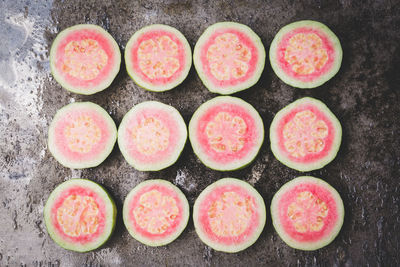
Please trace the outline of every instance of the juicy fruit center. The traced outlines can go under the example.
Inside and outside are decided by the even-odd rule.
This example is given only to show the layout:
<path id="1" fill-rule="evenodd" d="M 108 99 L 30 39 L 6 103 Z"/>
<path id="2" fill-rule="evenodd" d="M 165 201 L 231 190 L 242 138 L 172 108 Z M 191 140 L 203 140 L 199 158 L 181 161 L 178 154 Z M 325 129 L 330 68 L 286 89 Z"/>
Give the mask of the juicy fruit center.
<path id="1" fill-rule="evenodd" d="M 138 50 L 139 67 L 146 76 L 151 79 L 166 78 L 170 77 L 179 69 L 180 65 L 178 58 L 178 47 L 177 43 L 173 41 L 169 36 L 164 35 L 156 38 L 146 40 L 140 43 Z"/>
<path id="2" fill-rule="evenodd" d="M 226 237 L 238 236 L 244 232 L 248 228 L 253 212 L 253 206 L 252 202 L 249 198 L 245 198 L 241 196 L 235 192 L 224 192 L 217 200 L 212 203 L 208 210 L 209 221 L 211 229 L 217 236 Z"/>
<path id="3" fill-rule="evenodd" d="M 101 130 L 91 117 L 84 115 L 77 118 L 71 122 L 65 127 L 64 134 L 66 138 L 69 149 L 74 152 L 85 153 L 90 152 L 95 145 L 100 142 L 101 136 Z"/>
<path id="4" fill-rule="evenodd" d="M 317 120 L 315 115 L 312 111 L 308 110 L 304 110 L 296 113 L 292 120 L 291 120 L 285 124 L 283 129 L 284 145 L 285 149 L 289 152 L 290 155 L 296 158 L 300 158 L 305 156 L 310 153 L 318 153 L 322 151 L 325 147 L 325 143 L 324 138 L 328 137 L 328 127 L 323 120 Z"/>
<path id="5" fill-rule="evenodd" d="M 296 231 L 300 233 L 311 232 L 315 232 L 319 231 L 323 228 L 324 224 L 324 219 L 328 214 L 329 210 L 325 202 L 318 198 L 314 196 L 310 191 L 304 191 L 297 194 L 295 201 L 291 203 L 288 207 L 287 211 L 287 215 L 292 223 Z"/>
<path id="6" fill-rule="evenodd" d="M 251 52 L 249 48 L 240 41 L 236 34 L 229 33 L 224 33 L 215 38 L 215 43 L 209 46 L 207 53 L 207 58 L 212 75 L 218 80 L 230 80 L 231 78 L 238 79 L 246 75 L 246 74 L 249 69 L 249 62 L 251 58 Z"/>
<path id="7" fill-rule="evenodd" d="M 108 56 L 104 50 L 102 49 L 97 41 L 92 39 L 86 39 L 78 41 L 72 41 L 67 44 L 64 51 L 64 62 L 62 68 L 63 71 L 71 76 L 84 80 L 91 80 L 97 77 L 106 65 L 108 61 Z"/>
<path id="8" fill-rule="evenodd" d="M 177 205 L 176 201 L 173 197 L 166 195 L 161 192 L 157 190 L 152 190 L 145 193 L 140 197 L 138 206 L 133 210 L 133 214 L 136 222 L 141 228 L 152 234 L 161 234 L 165 232 L 174 222 L 179 214 L 179 209 Z"/>
<path id="9" fill-rule="evenodd" d="M 301 75 L 308 75 L 320 70 L 324 67 L 328 60 L 328 54 L 326 50 L 323 46 L 322 40 L 319 36 L 314 33 L 298 33 L 293 36 L 289 39 L 289 43 L 285 51 L 284 58 L 291 66 L 293 71 Z"/>
<path id="10" fill-rule="evenodd" d="M 245 140 L 244 136 L 247 130 L 247 126 L 245 122 L 241 117 L 237 116 L 232 117 L 229 113 L 225 112 L 219 112 L 212 121 L 208 122 L 206 129 L 206 134 L 211 148 L 218 152 L 236 152 L 241 150 L 245 144 Z"/>
<path id="11" fill-rule="evenodd" d="M 64 200 L 62 204 L 57 210 L 57 220 L 62 229 L 66 235 L 73 237 L 78 237 L 83 235 L 87 235 L 95 233 L 99 225 L 99 209 L 98 205 L 94 199 L 90 196 L 70 195 Z"/>
<path id="12" fill-rule="evenodd" d="M 132 129 L 132 136 L 133 140 L 139 151 L 143 154 L 148 155 L 152 155 L 158 152 L 163 151 L 168 147 L 169 143 L 170 132 L 168 128 L 159 120 L 153 117 L 148 117 L 141 122 Z"/>

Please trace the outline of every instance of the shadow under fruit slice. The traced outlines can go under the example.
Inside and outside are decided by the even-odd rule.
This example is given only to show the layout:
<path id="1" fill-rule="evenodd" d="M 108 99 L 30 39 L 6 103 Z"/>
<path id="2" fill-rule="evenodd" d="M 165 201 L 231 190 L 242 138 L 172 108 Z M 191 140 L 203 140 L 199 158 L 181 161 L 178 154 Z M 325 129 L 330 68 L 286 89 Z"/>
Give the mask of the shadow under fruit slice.
<path id="1" fill-rule="evenodd" d="M 227 95 L 246 89 L 254 85 L 259 79 L 264 68 L 265 60 L 265 50 L 261 40 L 255 32 L 245 25 L 233 22 L 219 22 L 208 27 L 200 37 L 195 46 L 193 58 L 195 67 L 198 74 L 204 85 L 212 92 Z"/>
<path id="2" fill-rule="evenodd" d="M 58 34 L 51 47 L 50 54 L 50 65 L 53 76 L 58 81 L 61 86 L 70 91 L 79 94 L 90 95 L 103 90 L 110 86 L 110 85 L 120 70 L 121 56 L 118 45 L 110 34 L 100 27 L 96 25 L 86 24 L 80 24 L 68 28 L 62 31 Z"/>
<path id="3" fill-rule="evenodd" d="M 136 105 L 124 116 L 118 130 L 118 145 L 124 157 L 129 164 L 138 170 L 143 171 L 157 171 L 165 168 L 175 163 L 179 157 L 183 149 L 187 139 L 187 132 L 186 125 L 181 115 L 174 107 L 155 101 L 147 101 Z"/>
<path id="4" fill-rule="evenodd" d="M 335 34 L 326 26 L 319 22 L 307 20 L 292 23 L 283 27 L 276 35 L 271 44 L 269 54 L 271 65 L 276 75 L 284 82 L 292 86 L 300 88 L 313 88 L 321 85 L 333 77 L 338 71 L 341 65 L 342 59 L 342 50 L 340 42 Z"/>
<path id="5" fill-rule="evenodd" d="M 288 105 L 276 114 L 270 126 L 270 139 L 272 152 L 277 159 L 288 167 L 301 171 L 309 171 L 322 168 L 335 158 L 341 143 L 342 130 L 340 122 L 324 103 L 314 98 L 306 97 L 294 102 Z"/>
<path id="6" fill-rule="evenodd" d="M 237 252 L 247 248 L 256 242 L 264 227 L 266 219 L 266 211 L 264 201 L 260 194 L 248 183 L 234 178 L 223 178 L 212 184 L 202 191 L 195 202 L 193 209 L 193 219 L 196 232 L 202 241 L 207 245 L 216 250 L 231 253 Z"/>
<path id="7" fill-rule="evenodd" d="M 169 90 L 180 84 L 187 76 L 192 63 L 192 56 L 191 49 L 186 39 L 182 33 L 171 26 L 159 24 L 154 24 L 143 28 L 133 34 L 126 46 L 125 53 L 125 60 L 127 71 L 131 78 L 140 86 L 147 90 L 159 92 Z"/>
<path id="8" fill-rule="evenodd" d="M 114 202 L 107 192 L 98 184 L 89 180 L 81 179 L 71 179 L 57 186 L 50 195 L 46 203 L 44 210 L 44 217 L 47 230 L 51 238 L 60 246 L 66 249 L 81 252 L 91 251 L 99 247 L 107 241 L 111 235 L 115 226 L 116 218 L 116 207 Z"/>
<path id="9" fill-rule="evenodd" d="M 327 183 L 320 179 L 309 176 L 303 176 L 294 179 L 282 186 L 274 196 L 271 203 L 271 214 L 274 227 L 278 234 L 286 244 L 294 248 L 302 250 L 315 250 L 324 247 L 333 241 L 339 232 L 342 226 L 344 218 L 344 209 L 342 199 L 336 190 Z"/>
<path id="10" fill-rule="evenodd" d="M 108 113 L 100 106 L 91 102 L 78 102 L 69 104 L 58 110 L 51 123 L 49 128 L 48 145 L 49 150 L 59 163 L 66 167 L 80 169 L 93 167 L 97 166 L 104 161 L 111 152 L 116 141 L 117 135 L 117 130 L 114 122 Z"/>
<path id="11" fill-rule="evenodd" d="M 189 216 L 189 204 L 184 194 L 176 186 L 165 180 L 147 180 L 136 186 L 127 196 L 124 202 L 123 211 L 123 219 L 125 225 L 132 237 L 144 244 L 151 246 L 160 246 L 165 245 L 175 240 L 183 231 L 187 224 Z"/>
<path id="12" fill-rule="evenodd" d="M 222 171 L 239 169 L 249 164 L 256 156 L 263 142 L 264 134 L 264 129 L 263 122 L 260 116 L 253 106 L 239 98 L 227 96 L 220 96 L 212 99 L 204 103 L 196 110 L 191 119 L 189 125 L 189 136 L 192 147 L 195 153 L 202 162 L 209 168 Z"/>

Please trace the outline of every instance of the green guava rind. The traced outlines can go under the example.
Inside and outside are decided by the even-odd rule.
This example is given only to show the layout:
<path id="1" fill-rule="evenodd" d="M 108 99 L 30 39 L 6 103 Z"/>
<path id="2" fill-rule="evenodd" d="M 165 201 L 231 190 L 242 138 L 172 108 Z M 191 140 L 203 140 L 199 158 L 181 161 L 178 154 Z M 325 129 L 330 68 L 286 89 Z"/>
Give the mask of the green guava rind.
<path id="1" fill-rule="evenodd" d="M 196 155 L 204 165 L 211 169 L 219 171 L 229 171 L 238 170 L 244 168 L 253 162 L 257 155 L 264 141 L 264 125 L 261 117 L 255 108 L 250 104 L 239 98 L 230 96 L 218 96 L 200 105 L 198 109 L 194 113 L 189 123 L 189 139 L 191 143 L 193 150 Z M 237 160 L 229 164 L 222 165 L 215 162 L 208 158 L 206 153 L 202 152 L 201 147 L 197 140 L 196 133 L 197 129 L 197 123 L 200 118 L 204 112 L 206 112 L 208 108 L 213 106 L 219 102 L 223 103 L 227 102 L 237 104 L 245 108 L 251 114 L 255 121 L 255 123 L 259 129 L 260 137 L 259 141 L 254 148 L 250 155 L 243 160 Z"/>
<path id="2" fill-rule="evenodd" d="M 269 55 L 270 62 L 273 70 L 278 77 L 285 83 L 294 87 L 305 89 L 309 89 L 314 88 L 320 86 L 332 78 L 339 70 L 341 65 L 343 53 L 341 45 L 339 40 L 337 36 L 325 25 L 319 22 L 310 20 L 305 20 L 301 21 L 294 22 L 283 27 L 279 31 L 275 36 L 270 46 Z M 301 81 L 288 75 L 280 68 L 277 57 L 276 58 L 278 48 L 281 41 L 284 36 L 291 31 L 300 27 L 311 27 L 323 32 L 331 42 L 334 49 L 336 53 L 336 57 L 332 66 L 330 70 L 325 73 L 320 77 L 312 81 L 308 82 Z"/>
<path id="3" fill-rule="evenodd" d="M 319 100 L 309 97 L 304 97 L 293 102 L 282 109 L 276 114 L 271 124 L 270 129 L 270 137 L 271 149 L 276 159 L 285 165 L 293 169 L 303 172 L 320 169 L 332 161 L 336 156 L 340 147 L 342 136 L 342 129 L 341 125 L 339 121 L 336 117 L 324 103 Z M 291 160 L 282 153 L 278 143 L 279 137 L 277 131 L 279 123 L 284 116 L 298 105 L 304 104 L 305 103 L 311 103 L 316 106 L 319 110 L 323 112 L 332 124 L 335 131 L 335 137 L 331 147 L 331 151 L 323 158 L 314 162 L 309 163 L 305 163 L 295 162 Z"/>
<path id="4" fill-rule="evenodd" d="M 115 123 L 108 113 L 100 106 L 94 103 L 90 102 L 74 102 L 63 107 L 57 111 L 49 127 L 48 134 L 48 148 L 51 153 L 58 162 L 65 167 L 69 168 L 80 169 L 95 167 L 102 163 L 110 154 L 116 142 L 117 138 L 117 129 Z M 58 151 L 57 147 L 55 144 L 55 133 L 54 133 L 57 121 L 63 117 L 68 111 L 72 111 L 77 108 L 82 108 L 80 107 L 84 107 L 96 110 L 99 114 L 103 116 L 108 125 L 108 130 L 110 130 L 110 138 L 108 143 L 102 153 L 92 160 L 83 162 L 72 162 L 62 155 L 62 152 Z"/>
<path id="5" fill-rule="evenodd" d="M 289 246 L 296 249 L 310 251 L 319 249 L 331 243 L 336 237 L 339 233 L 343 224 L 345 213 L 343 202 L 338 192 L 330 185 L 326 182 L 321 179 L 315 177 L 309 176 L 300 176 L 288 182 L 281 187 L 275 194 L 271 202 L 271 209 L 270 207 L 272 222 L 274 227 L 276 231 L 282 240 Z M 289 190 L 295 186 L 301 183 L 315 183 L 319 186 L 323 187 L 331 193 L 337 207 L 338 220 L 337 223 L 330 234 L 323 239 L 316 242 L 300 242 L 293 239 L 288 235 L 280 222 L 279 217 L 279 211 L 278 206 L 281 196 L 285 194 Z"/>
<path id="6" fill-rule="evenodd" d="M 258 239 L 264 228 L 266 221 L 266 210 L 264 201 L 262 197 L 256 189 L 248 183 L 244 181 L 240 180 L 236 178 L 231 178 L 223 178 L 206 187 L 200 194 L 196 200 L 193 209 L 193 219 L 196 232 L 199 237 L 202 241 L 204 243 L 215 250 L 230 253 L 235 253 L 244 250 L 254 244 Z M 229 246 L 222 244 L 220 244 L 208 238 L 206 233 L 202 229 L 201 225 L 199 218 L 199 213 L 200 207 L 203 202 L 209 193 L 220 186 L 229 185 L 229 184 L 239 186 L 246 189 L 247 192 L 253 196 L 256 201 L 259 208 L 259 226 L 255 230 L 252 236 L 247 241 L 237 245 L 233 246 Z"/>
<path id="7" fill-rule="evenodd" d="M 195 46 L 193 56 L 193 60 L 195 68 L 201 80 L 207 89 L 211 92 L 220 94 L 225 95 L 229 95 L 249 88 L 256 84 L 260 78 L 264 68 L 266 55 L 265 49 L 263 44 L 259 36 L 249 27 L 243 24 L 238 23 L 234 22 L 218 22 L 208 27 L 203 33 L 198 40 Z M 237 29 L 247 34 L 250 39 L 252 40 L 253 44 L 257 49 L 259 57 L 260 58 L 255 69 L 255 72 L 251 78 L 247 81 L 234 86 L 230 86 L 229 88 L 221 89 L 217 87 L 208 79 L 206 74 L 203 70 L 202 65 L 200 58 L 201 51 L 201 47 L 208 39 L 213 33 L 219 29 L 224 29 L 226 28 L 232 28 Z"/>
<path id="8" fill-rule="evenodd" d="M 146 26 L 135 32 L 129 40 L 126 46 L 124 55 L 125 63 L 128 74 L 135 83 L 142 88 L 149 91 L 157 92 L 161 92 L 170 90 L 176 87 L 182 83 L 186 78 L 188 74 L 192 64 L 192 52 L 189 44 L 186 38 L 180 31 L 173 27 L 167 25 L 161 24 L 155 24 Z M 155 30 L 163 30 L 171 32 L 178 37 L 179 40 L 181 41 L 185 51 L 186 59 L 185 66 L 181 74 L 178 79 L 172 83 L 165 85 L 153 85 L 145 81 L 136 74 L 134 70 L 130 59 L 130 55 L 131 49 L 138 37 L 139 37 L 144 33 L 148 31 L 152 31 Z"/>
<path id="9" fill-rule="evenodd" d="M 123 207 L 123 218 L 124 224 L 127 229 L 129 233 L 133 238 L 146 245 L 154 247 L 159 246 L 167 245 L 175 240 L 179 237 L 186 227 L 189 219 L 190 211 L 188 202 L 186 197 L 179 188 L 168 181 L 160 179 L 156 179 L 152 180 L 147 180 L 142 182 L 135 187 L 130 191 L 125 199 Z M 178 196 L 181 202 L 183 208 L 182 221 L 181 223 L 173 234 L 164 239 L 156 240 L 150 240 L 149 238 L 141 236 L 140 234 L 135 231 L 134 227 L 132 227 L 129 217 L 129 204 L 132 199 L 132 197 L 144 187 L 153 185 L 158 184 L 167 187 L 175 192 Z"/>
<path id="10" fill-rule="evenodd" d="M 44 210 L 44 219 L 47 230 L 48 233 L 55 243 L 65 249 L 73 251 L 82 252 L 86 252 L 91 251 L 100 247 L 105 244 L 112 234 L 115 228 L 117 212 L 116 206 L 114 201 L 108 192 L 100 185 L 90 180 L 84 179 L 73 178 L 64 182 L 60 184 L 53 190 L 48 199 L 45 205 Z M 112 214 L 105 216 L 106 223 L 105 221 L 104 233 L 94 242 L 88 243 L 90 244 L 83 245 L 78 242 L 74 243 L 63 240 L 58 234 L 51 221 L 51 211 L 52 205 L 58 196 L 63 190 L 67 189 L 73 186 L 78 186 L 85 187 L 89 188 L 95 192 L 102 198 L 105 204 L 106 208 L 106 214 Z"/>
<path id="11" fill-rule="evenodd" d="M 122 120 L 119 126 L 118 131 L 118 144 L 119 148 L 125 159 L 131 166 L 140 171 L 158 171 L 166 168 L 174 164 L 179 158 L 181 154 L 186 143 L 188 133 L 187 132 L 187 128 L 183 118 L 177 109 L 169 105 L 156 101 L 146 101 L 136 105 L 128 111 Z M 128 128 L 128 123 L 130 116 L 136 112 L 136 110 L 143 108 L 147 108 L 152 107 L 164 109 L 174 116 L 179 126 L 179 130 L 181 131 L 182 135 L 180 142 L 177 146 L 174 154 L 162 162 L 158 163 L 154 163 L 146 164 L 138 162 L 129 155 L 128 147 L 129 146 L 125 143 L 123 133 L 127 126 Z"/>
<path id="12" fill-rule="evenodd" d="M 65 29 L 59 33 L 53 42 L 50 51 L 50 64 L 51 72 L 53 76 L 60 85 L 65 89 L 71 92 L 84 95 L 91 95 L 101 91 L 109 87 L 115 78 L 118 73 L 120 69 L 121 59 L 121 53 L 118 45 L 112 36 L 106 31 L 101 27 L 96 25 L 90 24 L 78 24 Z M 68 81 L 65 81 L 61 74 L 60 74 L 56 68 L 56 51 L 59 43 L 70 33 L 77 30 L 84 30 L 86 29 L 95 30 L 104 37 L 109 40 L 115 54 L 115 63 L 107 78 L 102 82 L 98 85 L 91 88 L 80 88 L 69 84 Z"/>

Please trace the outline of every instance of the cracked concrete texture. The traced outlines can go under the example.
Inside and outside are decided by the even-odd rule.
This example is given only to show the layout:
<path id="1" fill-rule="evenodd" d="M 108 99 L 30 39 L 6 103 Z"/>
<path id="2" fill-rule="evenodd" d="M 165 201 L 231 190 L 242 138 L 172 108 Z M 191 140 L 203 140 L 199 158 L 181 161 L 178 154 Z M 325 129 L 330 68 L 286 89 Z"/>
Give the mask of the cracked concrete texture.
<path id="1" fill-rule="evenodd" d="M 393 266 L 400 265 L 399 207 L 400 201 L 399 169 L 400 165 L 399 113 L 400 25 L 400 7 L 397 1 L 364 1 L 362 5 L 355 1 L 346 0 L 336 1 L 141 1 L 15 1 L 7 0 L 0 2 L 0 170 L 0 265 L 54 266 L 177 265 L 293 265 L 332 266 L 352 265 Z M 205 246 L 196 235 L 192 222 L 175 242 L 160 248 L 147 247 L 132 239 L 122 224 L 121 209 L 124 198 L 135 185 L 146 179 L 166 179 L 178 185 L 186 195 L 191 205 L 202 190 L 209 184 L 223 177 L 234 176 L 251 182 L 264 198 L 268 206 L 273 195 L 284 183 L 302 174 L 283 165 L 272 156 L 267 137 L 257 159 L 249 166 L 236 172 L 217 172 L 204 167 L 195 156 L 188 143 L 176 165 L 159 172 L 139 172 L 130 167 L 116 148 L 103 164 L 95 168 L 80 170 L 64 169 L 50 154 L 46 145 L 48 125 L 57 110 L 68 103 L 76 101 L 92 101 L 105 108 L 118 125 L 124 115 L 133 105 L 146 100 L 157 100 L 174 106 L 181 112 L 186 122 L 200 104 L 215 96 L 203 86 L 193 68 L 184 82 L 174 90 L 163 93 L 152 93 L 139 88 L 127 75 L 124 66 L 110 88 L 91 96 L 82 96 L 70 93 L 60 87 L 50 74 L 48 58 L 50 45 L 60 30 L 79 23 L 92 23 L 102 26 L 116 39 L 122 50 L 130 37 L 135 31 L 148 24 L 163 23 L 176 27 L 186 36 L 192 47 L 206 27 L 218 21 L 236 21 L 250 26 L 261 38 L 267 50 L 273 37 L 282 26 L 301 19 L 311 19 L 323 22 L 335 32 L 341 41 L 344 53 L 343 63 L 340 72 L 330 81 L 317 89 L 305 90 L 293 88 L 280 81 L 267 63 L 260 81 L 250 89 L 236 94 L 256 107 L 264 121 L 267 130 L 276 111 L 302 96 L 311 96 L 322 100 L 337 116 L 343 125 L 343 141 L 337 158 L 323 169 L 306 173 L 324 179 L 337 189 L 344 201 L 346 213 L 344 225 L 339 235 L 332 244 L 316 252 L 305 252 L 291 249 L 282 242 L 273 229 L 269 215 L 264 231 L 257 242 L 247 250 L 233 255 L 214 251 Z M 46 232 L 42 215 L 43 207 L 50 193 L 59 183 L 73 177 L 88 178 L 105 186 L 115 199 L 119 213 L 115 233 L 105 246 L 93 252 L 81 254 L 67 251 L 55 245 Z"/>

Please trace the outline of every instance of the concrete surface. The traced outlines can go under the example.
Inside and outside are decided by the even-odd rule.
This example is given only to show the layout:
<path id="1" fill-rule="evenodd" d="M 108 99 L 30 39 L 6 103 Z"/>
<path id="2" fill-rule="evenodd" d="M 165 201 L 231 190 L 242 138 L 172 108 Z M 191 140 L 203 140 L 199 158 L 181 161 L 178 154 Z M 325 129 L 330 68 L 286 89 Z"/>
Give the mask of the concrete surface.
<path id="1" fill-rule="evenodd" d="M 275 1 L 137 1 L 42 1 L 2 0 L 0 4 L 0 249 L 0 266 L 127 266 L 131 265 L 152 266 L 200 266 L 277 265 L 300 266 L 400 266 L 400 185 L 399 96 L 400 72 L 400 14 L 399 1 Z M 199 162 L 188 144 L 178 162 L 171 167 L 159 172 L 139 172 L 129 167 L 116 147 L 104 163 L 93 169 L 75 170 L 62 167 L 50 154 L 46 146 L 48 126 L 57 109 L 71 102 L 89 100 L 101 105 L 109 112 L 118 125 L 124 115 L 134 104 L 147 100 L 156 100 L 175 106 L 188 122 L 192 114 L 200 104 L 215 96 L 207 91 L 193 69 L 182 85 L 167 93 L 150 93 L 136 86 L 126 73 L 124 66 L 111 87 L 93 96 L 82 96 L 68 92 L 60 87 L 50 74 L 48 58 L 50 45 L 60 30 L 78 23 L 92 23 L 100 25 L 110 32 L 123 50 L 130 36 L 143 26 L 154 23 L 165 23 L 178 28 L 188 39 L 192 47 L 206 27 L 218 21 L 235 21 L 249 25 L 262 39 L 267 50 L 274 35 L 284 25 L 300 19 L 313 19 L 326 23 L 338 36 L 344 49 L 344 60 L 340 71 L 332 80 L 317 89 L 301 90 L 286 85 L 278 79 L 267 62 L 262 78 L 254 87 L 236 95 L 253 104 L 261 114 L 267 130 L 275 113 L 285 105 L 303 96 L 312 96 L 323 100 L 339 118 L 343 127 L 343 142 L 337 158 L 324 169 L 307 173 L 324 179 L 338 190 L 345 202 L 346 218 L 340 234 L 332 244 L 315 252 L 305 252 L 292 249 L 285 245 L 274 231 L 269 217 L 264 231 L 258 241 L 249 249 L 233 255 L 217 252 L 205 246 L 196 235 L 191 221 L 181 236 L 172 244 L 158 248 L 147 247 L 131 238 L 121 222 L 121 205 L 129 190 L 144 179 L 159 178 L 171 181 L 181 188 L 192 205 L 199 192 L 209 184 L 225 176 L 233 176 L 249 181 L 259 190 L 268 205 L 274 193 L 286 182 L 301 174 L 282 165 L 272 155 L 267 138 L 255 162 L 243 170 L 223 173 L 208 169 Z M 104 185 L 115 198 L 119 211 L 116 232 L 104 247 L 93 252 L 81 254 L 67 251 L 57 246 L 49 237 L 45 229 L 42 214 L 44 203 L 55 186 L 73 176 L 91 179 Z"/>

